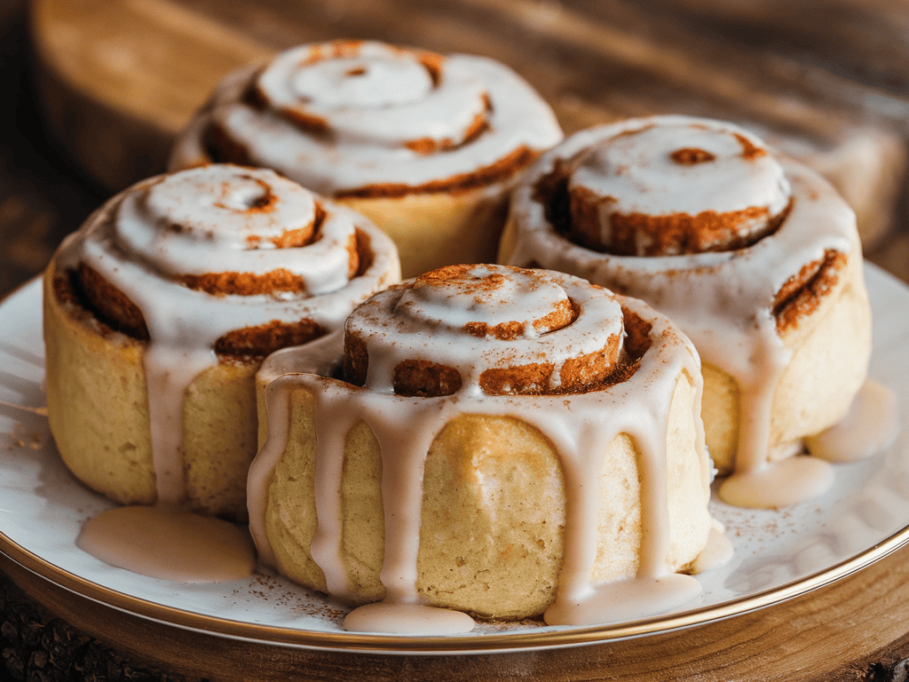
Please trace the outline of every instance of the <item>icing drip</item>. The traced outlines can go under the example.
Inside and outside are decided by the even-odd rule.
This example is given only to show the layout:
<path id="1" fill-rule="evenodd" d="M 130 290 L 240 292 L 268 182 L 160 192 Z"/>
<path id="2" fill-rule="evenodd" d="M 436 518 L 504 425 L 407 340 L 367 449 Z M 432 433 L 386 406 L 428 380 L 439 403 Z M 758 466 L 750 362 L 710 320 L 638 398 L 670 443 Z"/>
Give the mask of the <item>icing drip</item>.
<path id="1" fill-rule="evenodd" d="M 256 564 L 254 548 L 245 530 L 223 520 L 165 507 L 126 506 L 110 509 L 90 519 L 83 528 L 77 540 L 78 547 L 109 564 L 157 579 L 193 583 L 225 582 L 244 578 L 252 574 Z"/>
<path id="2" fill-rule="evenodd" d="M 271 363 L 300 372 L 279 377 L 267 386 L 269 436 L 249 472 L 250 529 L 262 559 L 282 570 L 267 532 L 268 487 L 287 444 L 290 393 L 304 387 L 314 397 L 317 435 L 315 497 L 318 527 L 310 552 L 325 575 L 329 594 L 352 600 L 352 590 L 341 556 L 339 496 L 343 444 L 348 431 L 361 421 L 370 426 L 381 451 L 385 541 L 381 581 L 387 593 L 383 602 L 355 609 L 344 623 L 347 628 L 389 632 L 424 631 L 409 619 L 422 601 L 417 585 L 424 461 L 435 437 L 457 415 L 515 415 L 540 430 L 558 453 L 565 479 L 566 508 L 565 547 L 556 600 L 545 617 L 552 624 L 600 622 L 655 613 L 687 602 L 701 591 L 694 577 L 674 575 L 667 566 L 669 531 L 666 472 L 669 409 L 676 383 L 688 375 L 700 391 L 699 363 L 690 343 L 639 301 L 623 299 L 571 276 L 486 265 L 446 268 L 378 294 L 356 310 L 347 323 L 346 335 L 358 337 L 367 349 L 368 364 L 363 388 L 307 371 L 325 368 L 318 357 L 308 369 L 304 353 L 295 364 L 277 355 L 261 371 L 268 377 L 278 373 Z M 599 480 L 605 449 L 619 434 L 628 434 L 636 443 L 642 492 L 640 562 L 617 583 L 597 584 L 592 576 L 598 543 Z M 509 365 L 527 368 L 526 359 L 543 355 L 564 366 L 571 352 L 583 356 L 589 347 L 608 348 L 613 337 L 618 344 L 607 361 L 610 376 L 597 376 L 587 388 L 564 393 L 561 381 L 525 394 L 486 392 L 481 384 L 484 371 Z M 415 355 L 458 371 L 462 383 L 453 394 L 417 395 L 395 390 L 394 369 Z M 710 475 L 696 399 L 693 409 L 694 443 L 700 467 L 699 500 L 706 538 Z M 632 347 L 619 351 L 625 324 L 636 324 L 646 319 L 646 353 Z M 468 630 L 473 622 L 459 617 L 452 625 L 446 610 L 419 608 L 418 618 L 442 619 L 441 632 Z M 637 594 L 634 606 L 615 605 L 614 598 L 618 592 Z M 568 300 L 573 303 L 568 323 L 553 314 Z M 464 329 L 484 329 L 482 336 Z"/>
<path id="3" fill-rule="evenodd" d="M 448 56 L 403 49 L 375 42 L 340 41 L 332 43 L 305 45 L 283 52 L 267 65 L 235 73 L 219 84 L 207 109 L 200 113 L 176 144 L 170 168 L 184 168 L 212 158 L 271 168 L 320 193 L 332 196 L 393 189 L 400 193 L 445 183 L 504 163 L 519 153 L 547 149 L 563 137 L 553 112 L 529 85 L 508 68 L 490 59 L 462 55 Z"/>
<path id="4" fill-rule="evenodd" d="M 64 269 L 90 268 L 137 308 L 150 342 L 143 357 L 148 389 L 148 404 L 158 501 L 178 504 L 184 497 L 184 466 L 181 452 L 184 392 L 196 376 L 218 363 L 217 343 L 240 330 L 296 325 L 307 319 L 316 334 L 339 328 L 353 306 L 396 277 L 397 261 L 391 241 L 364 219 L 347 210 L 316 199 L 310 192 L 268 170 L 213 165 L 144 181 L 107 202 L 61 249 L 59 259 Z M 370 262 L 358 265 L 360 235 L 371 246 Z"/>
<path id="5" fill-rule="evenodd" d="M 523 267 L 530 264 L 570 273 L 643 299 L 670 317 L 691 338 L 704 361 L 734 378 L 740 392 L 740 418 L 733 478 L 757 473 L 778 480 L 783 473 L 769 474 L 770 431 L 774 392 L 794 353 L 783 343 L 775 313 L 781 304 L 777 297 L 809 263 L 845 262 L 845 255 L 855 261 L 858 241 L 853 212 L 828 184 L 802 165 L 774 156 L 758 139 L 730 124 L 676 115 L 633 120 L 578 133 L 541 158 L 515 193 L 503 253 L 507 262 Z M 787 497 L 789 504 L 819 493 L 833 477 L 823 462 L 809 464 L 815 483 Z M 819 297 L 831 283 L 821 283 L 813 291 Z M 833 282 L 845 273 L 833 268 Z M 766 507 L 778 504 L 767 497 Z"/>

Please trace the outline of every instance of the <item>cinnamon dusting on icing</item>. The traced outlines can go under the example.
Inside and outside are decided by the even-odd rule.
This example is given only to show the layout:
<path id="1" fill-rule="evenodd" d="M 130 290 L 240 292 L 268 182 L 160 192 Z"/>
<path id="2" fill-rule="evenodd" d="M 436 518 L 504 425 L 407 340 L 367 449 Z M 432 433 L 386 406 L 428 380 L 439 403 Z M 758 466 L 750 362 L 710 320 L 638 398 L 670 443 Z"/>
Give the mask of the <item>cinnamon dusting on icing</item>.
<path id="1" fill-rule="evenodd" d="M 620 326 L 611 333 L 598 330 L 599 341 L 588 341 L 574 349 L 559 349 L 559 362 L 523 362 L 520 352 L 510 350 L 509 341 L 519 348 L 537 338 L 578 325 L 581 333 L 591 334 L 590 311 L 581 319 L 583 303 L 562 295 L 551 300 L 548 280 L 529 271 L 487 266 L 462 265 L 440 268 L 374 298 L 359 308 L 346 323 L 344 374 L 355 385 L 364 385 L 371 373 L 369 347 L 379 348 L 392 343 L 384 353 L 405 354 L 394 367 L 393 390 L 398 395 L 440 396 L 454 393 L 462 387 L 465 367 L 449 366 L 417 357 L 409 358 L 404 348 L 417 355 L 436 344 L 428 334 L 441 334 L 453 321 L 434 317 L 436 302 L 455 295 L 468 307 L 460 314 L 469 318 L 475 308 L 478 313 L 499 302 L 506 310 L 517 286 L 528 295 L 542 294 L 540 306 L 525 309 L 528 319 L 499 321 L 471 320 L 460 325 L 459 331 L 490 345 L 490 366 L 483 366 L 477 377 L 478 387 L 488 395 L 564 395 L 588 391 L 607 384 L 620 365 L 629 365 L 622 351 L 623 332 Z M 406 339 L 413 333 L 415 346 L 405 346 L 399 335 L 392 342 L 386 332 L 370 321 L 387 306 L 392 306 L 402 321 L 398 329 L 408 329 Z M 448 315 L 454 320 L 461 315 Z"/>
<path id="2" fill-rule="evenodd" d="M 365 198 L 384 197 L 389 198 L 405 196 L 409 194 L 420 193 L 449 192 L 456 194 L 475 190 L 504 180 L 515 175 L 535 160 L 539 153 L 522 146 L 489 166 L 478 168 L 468 173 L 459 174 L 442 180 L 413 185 L 386 183 L 370 185 L 354 190 L 342 190 L 335 193 L 335 198 Z"/>
<path id="3" fill-rule="evenodd" d="M 202 372 L 223 361 L 261 362 L 263 356 L 288 345 L 304 344 L 338 328 L 354 305 L 399 276 L 396 253 L 389 239 L 363 218 L 343 208 L 317 201 L 312 193 L 268 170 L 212 165 L 147 180 L 113 198 L 62 246 L 57 256 L 62 274 L 53 287 L 65 300 L 83 304 L 99 321 L 144 343 L 143 360 L 148 386 L 152 446 L 159 501 L 179 504 L 184 495 L 180 457 L 180 431 L 164 425 L 181 423 L 183 390 Z M 305 234 L 302 245 L 290 234 Z M 222 272 L 206 272 L 214 266 L 224 267 Z M 258 247 L 250 249 L 250 235 Z"/>

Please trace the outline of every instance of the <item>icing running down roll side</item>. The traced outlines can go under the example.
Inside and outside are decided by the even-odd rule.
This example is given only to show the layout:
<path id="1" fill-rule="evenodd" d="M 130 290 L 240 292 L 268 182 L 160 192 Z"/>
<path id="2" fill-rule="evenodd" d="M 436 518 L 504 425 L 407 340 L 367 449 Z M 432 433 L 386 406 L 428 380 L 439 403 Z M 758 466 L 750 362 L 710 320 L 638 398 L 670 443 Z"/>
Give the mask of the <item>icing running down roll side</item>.
<path id="1" fill-rule="evenodd" d="M 693 341 L 702 358 L 705 382 L 704 417 L 708 446 L 720 472 L 735 472 L 738 483 L 748 481 L 748 500 L 737 494 L 735 502 L 749 506 L 782 506 L 820 493 L 831 479 L 831 469 L 818 460 L 796 459 L 783 471 L 768 466 L 771 461 L 800 452 L 802 438 L 822 431 L 844 417 L 865 378 L 870 354 L 870 310 L 862 274 L 861 250 L 853 212 L 825 181 L 805 167 L 775 154 L 757 138 L 732 124 L 678 115 L 631 120 L 578 133 L 541 158 L 515 192 L 500 252 L 501 261 L 521 266 L 533 265 L 567 272 L 647 301 L 675 321 Z M 792 476 L 801 482 L 787 486 L 778 478 Z M 776 483 L 755 484 L 757 474 Z"/>
<path id="2" fill-rule="evenodd" d="M 45 332 L 48 351 L 48 409 L 51 428 L 64 461 L 81 481 L 119 502 L 184 504 L 192 509 L 244 519 L 246 470 L 257 449 L 254 375 L 264 356 L 281 347 L 306 343 L 340 327 L 354 306 L 399 277 L 397 255 L 389 239 L 365 219 L 326 201 L 271 171 L 226 165 L 214 165 L 144 181 L 108 202 L 62 245 L 45 275 Z"/>
<path id="3" fill-rule="evenodd" d="M 504 220 L 504 197 L 518 175 L 539 153 L 561 140 L 562 134 L 551 109 L 528 84 L 507 67 L 490 59 L 465 55 L 447 56 L 367 41 L 340 41 L 301 46 L 285 51 L 264 65 L 250 67 L 226 78 L 176 142 L 169 167 L 179 169 L 216 161 L 267 167 L 365 214 L 391 235 L 398 246 L 405 276 L 414 276 L 445 263 L 491 261 Z"/>
<path id="4" fill-rule="evenodd" d="M 638 617 L 670 609 L 698 595 L 698 581 L 675 573 L 690 567 L 707 544 L 711 523 L 707 508 L 710 473 L 699 412 L 701 386 L 698 357 L 687 339 L 645 305 L 562 274 L 487 265 L 446 267 L 377 294 L 350 315 L 343 340 L 336 336 L 336 371 L 314 373 L 301 352 L 294 369 L 267 384 L 268 438 L 252 465 L 249 478 L 250 528 L 262 560 L 292 579 L 353 604 L 370 604 L 353 611 L 346 622 L 348 629 L 416 632 L 414 624 L 400 621 L 418 613 L 430 620 L 449 608 L 486 618 L 527 618 L 545 613 L 549 623 L 592 623 Z M 285 352 L 268 359 L 259 375 L 273 376 L 294 365 Z M 470 628 L 468 621 L 445 622 L 442 630 Z"/>

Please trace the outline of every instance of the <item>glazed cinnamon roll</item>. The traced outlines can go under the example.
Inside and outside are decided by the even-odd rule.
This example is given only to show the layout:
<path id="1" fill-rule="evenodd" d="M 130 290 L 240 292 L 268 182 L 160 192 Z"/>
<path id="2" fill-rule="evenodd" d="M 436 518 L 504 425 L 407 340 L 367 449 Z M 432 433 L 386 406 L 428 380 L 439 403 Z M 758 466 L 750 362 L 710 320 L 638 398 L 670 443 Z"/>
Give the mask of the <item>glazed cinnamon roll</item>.
<path id="1" fill-rule="evenodd" d="M 280 54 L 267 64 L 249 67 L 226 78 L 176 141 L 170 164 L 172 171 L 215 161 L 269 167 L 303 185 L 361 212 L 392 236 L 399 249 L 404 277 L 415 276 L 444 264 L 492 261 L 505 217 L 505 196 L 519 174 L 539 153 L 563 138 L 551 109 L 528 84 L 507 67 L 487 58 L 463 55 L 446 56 L 366 41 L 340 41 L 300 46 Z"/>
<path id="2" fill-rule="evenodd" d="M 705 387 L 703 412 L 709 450 L 720 471 L 738 473 L 727 484 L 751 489 L 749 493 L 731 495 L 737 503 L 753 506 L 777 506 L 808 497 L 824 489 L 832 474 L 822 462 L 800 458 L 773 469 L 767 463 L 800 452 L 802 439 L 825 429 L 843 418 L 866 376 L 870 352 L 870 311 L 862 273 L 862 255 L 853 212 L 826 182 L 804 166 L 778 155 L 748 132 L 728 123 L 676 116 L 632 120 L 577 133 L 539 160 L 515 194 L 500 254 L 501 261 L 522 266 L 533 265 L 575 274 L 628 295 L 640 297 L 670 317 L 689 335 L 702 357 Z"/>
<path id="3" fill-rule="evenodd" d="M 259 373 L 271 381 L 266 388 L 269 436 L 249 471 L 250 527 L 262 560 L 296 581 L 352 604 L 365 604 L 348 615 L 344 627 L 355 630 L 414 631 L 407 617 L 422 618 L 420 632 L 454 610 L 485 618 L 519 619 L 544 614 L 549 623 L 593 623 L 638 616 L 674 606 L 699 594 L 697 580 L 675 572 L 688 570 L 706 545 L 712 522 L 707 510 L 710 472 L 699 412 L 701 384 L 698 358 L 691 344 L 668 320 L 641 303 L 564 274 L 491 265 L 462 265 L 443 268 L 377 294 L 354 311 L 331 351 L 301 358 L 292 350 L 273 355 Z M 474 622 L 463 618 L 438 626 L 441 631 L 471 628 Z"/>
<path id="4" fill-rule="evenodd" d="M 171 503 L 214 514 L 245 518 L 245 474 L 258 446 L 254 375 L 264 357 L 278 348 L 305 344 L 339 328 L 354 307 L 381 288 L 400 279 L 397 257 L 391 240 L 366 219 L 322 199 L 271 171 L 227 165 L 214 165 L 143 181 L 109 201 L 61 246 L 45 274 L 45 338 L 47 349 L 47 403 L 51 430 L 66 466 L 84 483 L 120 503 Z"/>

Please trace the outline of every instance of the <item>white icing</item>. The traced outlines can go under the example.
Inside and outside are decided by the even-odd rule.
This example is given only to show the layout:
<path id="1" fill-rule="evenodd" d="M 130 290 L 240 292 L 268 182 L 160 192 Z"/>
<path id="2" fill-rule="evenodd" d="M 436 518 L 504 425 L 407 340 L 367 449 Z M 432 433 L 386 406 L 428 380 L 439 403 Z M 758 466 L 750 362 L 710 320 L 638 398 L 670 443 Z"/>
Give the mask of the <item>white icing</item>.
<path id="1" fill-rule="evenodd" d="M 526 358 L 530 361 L 553 363 L 558 370 L 564 360 L 600 351 L 610 337 L 616 336 L 621 344 L 622 327 L 620 303 L 593 288 L 579 288 L 571 297 L 581 310 L 571 326 L 572 334 L 539 333 L 532 323 L 552 311 L 556 303 L 569 300 L 563 287 L 527 271 L 509 273 L 498 282 L 496 289 L 471 289 L 466 280 L 473 277 L 488 283 L 489 275 L 496 272 L 495 266 L 477 265 L 462 278 L 440 282 L 418 278 L 411 287 L 390 289 L 375 296 L 361 306 L 347 322 L 346 331 L 368 339 L 370 354 L 366 387 L 374 391 L 392 393 L 394 369 L 402 357 L 442 364 L 459 370 L 467 391 L 479 391 L 479 377 L 485 370 L 521 364 L 517 359 Z M 494 325 L 510 321 L 523 322 L 524 334 L 505 344 L 492 336 L 472 337 L 470 343 L 453 341 L 465 335 L 464 324 L 478 322 Z M 560 371 L 553 371 L 550 386 L 541 386 L 541 390 L 556 389 L 560 381 Z"/>
<path id="2" fill-rule="evenodd" d="M 691 571 L 697 574 L 718 568 L 728 563 L 734 555 L 734 548 L 723 527 L 720 523 L 715 520 L 709 534 L 707 545 L 695 561 Z"/>
<path id="3" fill-rule="evenodd" d="M 591 281 L 641 298 L 669 316 L 693 341 L 703 360 L 734 377 L 741 391 L 741 419 L 735 467 L 737 474 L 747 474 L 767 467 L 772 400 L 778 379 L 792 357 L 778 334 L 773 310 L 775 296 L 785 282 L 806 264 L 822 260 L 827 249 L 851 255 L 857 242 L 854 213 L 830 185 L 804 166 L 782 158 L 777 161 L 791 187 L 792 209 L 776 232 L 741 250 L 650 257 L 603 255 L 569 242 L 547 221 L 543 204 L 533 198 L 537 180 L 554 169 L 557 163 L 623 136 L 630 146 L 642 136 L 627 132 L 667 126 L 674 134 L 676 148 L 705 147 L 712 132 L 718 129 L 716 144 L 726 144 L 728 132 L 745 133 L 732 125 L 679 116 L 668 116 L 634 120 L 580 132 L 541 158 L 514 193 L 510 216 L 516 233 L 515 249 L 508 262 L 521 266 L 531 263 L 583 277 Z M 682 194 L 695 194 L 695 204 L 705 211 L 715 198 L 712 188 L 682 183 L 684 190 L 672 190 L 670 199 L 653 198 L 658 205 L 683 206 Z M 782 182 L 771 166 L 765 174 L 746 163 L 739 170 L 768 185 L 768 196 L 774 197 Z M 760 193 L 750 188 L 734 194 L 731 205 L 752 200 Z M 816 462 L 817 475 L 829 482 L 831 474 Z M 804 488 L 804 498 L 819 491 L 817 485 Z M 650 159 L 652 149 L 646 146 L 638 153 Z M 647 192 L 641 189 L 642 202 Z"/>
<path id="4" fill-rule="evenodd" d="M 196 117 L 176 143 L 169 167 L 176 169 L 194 165 L 207 156 L 200 136 L 210 121 L 218 124 L 237 143 L 244 147 L 255 164 L 271 168 L 309 188 L 326 195 L 389 183 L 412 186 L 445 180 L 492 165 L 523 146 L 539 152 L 561 141 L 562 134 L 552 110 L 525 81 L 505 66 L 487 58 L 463 55 L 433 58 L 439 63 L 438 83 L 434 83 L 419 53 L 372 42 L 305 45 L 283 53 L 261 70 L 251 68 L 228 76 L 217 88 L 208 107 Z M 310 116 L 327 123 L 328 133 L 309 133 L 287 116 Z M 242 101 L 245 93 L 253 81 L 269 103 L 262 111 Z M 431 153 L 419 153 L 405 144 L 430 139 L 444 148 Z M 486 124 L 480 133 L 467 140 L 480 115 Z"/>
<path id="5" fill-rule="evenodd" d="M 283 249 L 243 248 L 249 235 L 266 239 L 312 222 L 316 204 L 309 192 L 267 170 L 213 165 L 144 181 L 107 202 L 60 250 L 60 267 L 68 270 L 84 262 L 132 300 L 142 313 L 151 339 L 143 358 L 147 382 L 153 456 L 159 502 L 179 503 L 184 495 L 182 448 L 183 393 L 197 375 L 218 363 L 213 344 L 226 333 L 277 321 L 291 323 L 308 318 L 328 330 L 339 329 L 353 307 L 383 286 L 398 279 L 397 254 L 389 239 L 362 216 L 327 202 L 321 202 L 326 215 L 320 234 L 327 233 L 312 245 Z M 292 269 L 301 265 L 301 274 L 320 295 L 303 292 L 281 292 L 277 295 L 214 295 L 185 286 L 181 275 L 224 267 L 226 271 L 265 273 L 276 268 Z M 374 259 L 363 275 L 348 279 L 348 244 L 355 228 L 369 237 Z M 249 222 L 241 218 L 264 190 L 276 197 L 270 215 L 254 211 Z"/>
<path id="6" fill-rule="evenodd" d="M 418 604 L 390 604 L 383 601 L 365 605 L 348 614 L 343 623 L 344 628 L 351 631 L 399 634 L 419 634 L 427 636 L 435 636 L 464 633 L 472 630 L 475 624 L 472 618 L 465 613 Z"/>
<path id="7" fill-rule="evenodd" d="M 721 482 L 719 493 L 724 501 L 735 506 L 746 508 L 779 508 L 793 505 L 806 499 L 814 498 L 826 492 L 833 483 L 834 471 L 828 463 L 813 457 L 797 456 L 764 465 L 755 469 L 738 472 Z"/>
<path id="8" fill-rule="evenodd" d="M 242 579 L 252 574 L 256 564 L 254 548 L 245 529 L 225 521 L 163 506 L 127 506 L 112 508 L 90 519 L 84 526 L 77 540 L 78 547 L 106 563 L 157 579 L 189 583 L 216 583 Z"/>
<path id="9" fill-rule="evenodd" d="M 745 131 L 732 126 L 678 121 L 664 124 L 625 128 L 623 133 L 604 140 L 582 152 L 569 178 L 569 189 L 585 188 L 601 199 L 599 204 L 601 243 L 612 244 L 610 219 L 612 215 L 640 214 L 655 217 L 683 213 L 694 217 L 707 212 L 727 214 L 748 209 L 761 209 L 765 213 L 737 223 L 735 236 L 744 237 L 767 228 L 772 219 L 781 214 L 789 203 L 790 188 L 782 167 L 774 157 L 766 152 L 762 142 Z M 674 154 L 690 150 L 709 155 L 709 160 L 688 164 L 675 161 Z M 638 243 L 638 255 L 645 255 L 648 244 Z M 765 150 L 757 154 L 749 153 L 754 149 Z"/>
<path id="10" fill-rule="evenodd" d="M 584 152 L 569 183 L 593 188 L 598 195 L 615 198 L 618 213 L 641 213 L 654 216 L 681 213 L 695 215 L 704 211 L 729 212 L 764 206 L 773 216 L 782 211 L 789 201 L 789 185 L 778 161 L 768 153 L 751 158 L 748 154 L 749 145 L 764 150 L 763 143 L 748 132 L 730 125 L 693 125 L 685 120 L 661 125 L 643 125 L 637 129 L 626 127 L 623 134 L 609 138 Z M 673 153 L 688 149 L 710 152 L 714 159 L 688 165 L 673 160 Z"/>
<path id="11" fill-rule="evenodd" d="M 378 295 L 354 314 L 363 335 L 366 319 L 377 325 L 367 341 L 370 369 L 365 389 L 306 371 L 319 368 L 323 361 L 314 358 L 311 369 L 304 354 L 295 364 L 283 358 L 272 361 L 279 367 L 293 366 L 299 373 L 282 375 L 267 386 L 268 439 L 250 468 L 248 496 L 251 532 L 263 561 L 280 569 L 265 523 L 269 482 L 287 444 L 290 391 L 307 388 L 315 398 L 317 431 L 315 501 L 319 526 L 311 552 L 325 575 L 329 593 L 343 597 L 352 593 L 341 558 L 339 507 L 340 464 L 328 460 L 340 460 L 346 434 L 357 422 L 366 422 L 378 440 L 382 458 L 382 493 L 385 528 L 385 554 L 380 579 L 387 591 L 383 607 L 368 606 L 369 619 L 361 622 L 362 610 L 354 610 L 345 625 L 374 631 L 399 632 L 396 607 L 418 605 L 417 576 L 424 461 L 432 442 L 448 421 L 460 414 L 510 415 L 536 426 L 558 452 L 565 480 L 566 508 L 564 555 L 556 601 L 546 616 L 549 623 L 603 622 L 628 616 L 628 609 L 609 606 L 618 590 L 650 595 L 654 584 L 660 585 L 661 598 L 638 600 L 634 616 L 656 613 L 694 598 L 701 590 L 695 578 L 672 575 L 666 562 L 669 541 L 666 478 L 666 439 L 670 401 L 683 371 L 695 381 L 698 395 L 693 414 L 700 463 L 705 517 L 711 469 L 704 447 L 699 411 L 700 366 L 692 345 L 667 322 L 639 301 L 624 298 L 621 304 L 652 323 L 650 347 L 636 372 L 624 382 L 586 393 L 554 396 L 490 396 L 478 389 L 475 371 L 465 374 L 461 391 L 446 397 L 404 397 L 391 393 L 388 367 L 410 355 L 420 344 L 396 343 L 397 325 L 391 323 L 400 306 L 381 301 L 404 299 L 405 286 Z M 590 574 L 596 557 L 599 489 L 589 481 L 598 479 L 606 446 L 621 432 L 630 435 L 640 450 L 639 473 L 642 483 L 642 541 L 639 569 L 622 584 L 594 585 Z M 606 300 L 600 344 L 612 334 L 611 325 L 623 326 L 619 304 L 611 293 L 560 273 L 517 272 L 498 266 L 477 266 L 470 273 L 480 279 L 503 272 L 517 281 L 502 290 L 521 312 L 540 290 L 547 299 L 554 284 L 582 308 L 577 321 L 535 339 L 539 342 L 563 335 L 573 339 L 575 325 L 585 316 L 584 308 Z M 427 321 L 410 318 L 400 326 L 430 347 L 433 362 L 459 367 L 465 356 L 489 357 L 480 350 L 487 345 L 521 346 L 527 339 L 504 341 L 473 337 L 432 317 Z M 487 306 L 475 293 L 457 294 L 445 288 L 428 294 L 433 306 L 449 302 L 462 311 L 467 299 L 476 299 L 478 310 L 471 311 L 482 318 Z M 539 356 L 523 347 L 510 364 Z M 270 360 L 262 370 L 270 376 L 277 373 Z M 379 320 L 375 309 L 387 310 L 392 317 Z M 539 288 L 528 287 L 524 277 L 539 283 Z M 422 325 L 426 334 L 413 330 Z M 389 338 L 377 343 L 384 332 Z"/>

